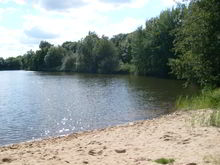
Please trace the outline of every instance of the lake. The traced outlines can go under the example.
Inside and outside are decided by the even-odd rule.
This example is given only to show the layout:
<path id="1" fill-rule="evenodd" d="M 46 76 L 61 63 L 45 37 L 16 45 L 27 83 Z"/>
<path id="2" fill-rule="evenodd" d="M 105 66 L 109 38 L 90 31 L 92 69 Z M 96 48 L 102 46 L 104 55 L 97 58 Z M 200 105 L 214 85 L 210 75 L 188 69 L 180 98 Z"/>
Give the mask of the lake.
<path id="1" fill-rule="evenodd" d="M 87 74 L 65 73 L 31 72 L 27 71 L 0 71 L 0 145 L 4 145 L 53 136 L 65 135 L 70 133 L 106 127 L 144 119 L 151 119 L 170 112 L 173 107 L 176 98 L 181 95 L 192 94 L 196 92 L 195 86 L 184 90 L 182 81 L 159 79 L 128 75 L 107 75 Z"/>

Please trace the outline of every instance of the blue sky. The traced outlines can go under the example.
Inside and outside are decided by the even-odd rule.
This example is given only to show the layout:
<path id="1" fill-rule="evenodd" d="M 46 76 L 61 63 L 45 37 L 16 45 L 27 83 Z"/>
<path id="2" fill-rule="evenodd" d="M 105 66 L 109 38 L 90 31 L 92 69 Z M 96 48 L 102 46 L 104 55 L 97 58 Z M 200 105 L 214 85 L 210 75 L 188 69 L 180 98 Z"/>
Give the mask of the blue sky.
<path id="1" fill-rule="evenodd" d="M 121 33 L 126 33 L 134 31 L 139 26 L 144 26 L 146 20 L 159 15 L 161 11 L 171 7 L 175 4 L 174 0 L 0 0 L 0 57 L 5 57 L 22 55 L 27 51 L 31 49 L 36 51 L 41 40 L 45 40 L 56 45 L 61 44 L 65 41 L 77 41 L 86 35 L 90 31 L 94 31 L 99 35 L 105 35 L 111 37 L 114 35 Z"/>

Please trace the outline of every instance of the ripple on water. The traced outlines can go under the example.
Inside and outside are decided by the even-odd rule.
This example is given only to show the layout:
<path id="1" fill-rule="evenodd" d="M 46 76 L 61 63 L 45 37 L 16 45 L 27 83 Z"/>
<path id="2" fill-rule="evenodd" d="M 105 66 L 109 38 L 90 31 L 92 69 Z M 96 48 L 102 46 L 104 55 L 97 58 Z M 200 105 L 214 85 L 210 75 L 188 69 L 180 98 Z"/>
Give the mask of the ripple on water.
<path id="1" fill-rule="evenodd" d="M 167 113 L 167 109 L 172 106 L 176 97 L 183 94 L 189 94 L 195 92 L 194 88 L 186 90 L 182 88 L 182 82 L 180 81 L 158 79 L 126 75 L 101 75 L 52 73 L 42 72 L 7 71 L 5 72 L 0 72 L 0 121 L 1 125 L 0 132 L 0 145 L 8 144 L 51 136 L 55 136 L 67 134 L 73 132 L 102 128 L 108 126 L 114 125 L 136 120 L 147 119 L 163 114 Z"/>

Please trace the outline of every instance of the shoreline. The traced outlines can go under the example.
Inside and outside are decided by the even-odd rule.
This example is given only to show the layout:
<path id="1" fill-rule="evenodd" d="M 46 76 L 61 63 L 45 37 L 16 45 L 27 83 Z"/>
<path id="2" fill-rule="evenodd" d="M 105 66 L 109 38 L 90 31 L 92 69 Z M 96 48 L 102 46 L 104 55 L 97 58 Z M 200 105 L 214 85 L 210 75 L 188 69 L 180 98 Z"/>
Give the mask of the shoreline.
<path id="1" fill-rule="evenodd" d="M 169 110 L 169 112 L 165 114 L 160 115 L 156 117 L 148 119 L 143 119 L 139 120 L 131 121 L 125 123 L 113 125 L 114 126 L 109 126 L 101 128 L 97 128 L 89 130 L 87 130 L 76 132 L 71 133 L 62 135 L 52 136 L 45 137 L 33 139 L 16 143 L 7 144 L 3 145 L 0 145 L 0 149 L 3 148 L 7 147 L 20 145 L 28 143 L 33 143 L 41 141 L 54 140 L 67 137 L 72 135 L 79 136 L 84 136 L 82 135 L 94 132 L 98 132 L 105 131 L 107 129 L 112 129 L 121 127 L 125 127 L 137 124 L 143 122 L 149 121 L 162 118 L 162 117 L 174 114 L 175 113 L 179 111 Z"/>
<path id="2" fill-rule="evenodd" d="M 205 111 L 193 111 L 185 112 L 179 111 L 150 120 L 144 120 L 132 122 L 126 124 L 88 131 L 80 132 L 67 135 L 64 136 L 52 137 L 45 139 L 39 139 L 32 141 L 24 142 L 17 144 L 8 145 L 0 147 L 0 164 L 67 164 L 113 164 L 111 165 L 120 164 L 156 164 L 154 160 L 162 158 L 167 158 L 175 160 L 173 164 L 188 164 L 192 163 L 199 164 L 211 164 L 220 163 L 220 128 L 214 127 L 203 127 L 197 124 L 192 124 L 193 116 L 197 116 L 201 114 L 209 114 L 210 109 Z"/>
<path id="3" fill-rule="evenodd" d="M 0 145 L 0 149 L 3 148 L 7 148 L 13 146 L 24 145 L 28 143 L 43 142 L 43 141 L 54 140 L 62 138 L 67 138 L 68 136 L 72 136 L 74 135 L 78 137 L 79 136 L 87 135 L 87 134 L 95 132 L 101 132 L 106 130 L 111 129 L 122 127 L 125 127 L 140 123 L 141 122 L 149 121 L 161 118 L 162 117 L 171 114 L 175 112 L 170 112 L 170 113 L 162 115 L 159 116 L 151 119 L 141 120 L 137 120 L 132 122 L 128 122 L 123 124 L 121 124 L 110 126 L 106 126 L 108 127 L 94 129 L 82 131 L 76 132 L 71 133 L 62 135 L 53 136 L 38 138 L 31 140 L 29 140 L 21 142 L 9 144 L 4 145 Z"/>
<path id="4" fill-rule="evenodd" d="M 72 132 L 72 133 L 54 136 L 42 137 L 34 139 L 24 141 L 15 143 L 8 144 L 2 145 L 0 145 L 0 149 L 3 148 L 7 147 L 20 145 L 28 143 L 33 143 L 41 141 L 54 140 L 67 137 L 72 135 L 79 136 L 83 136 L 84 134 L 88 134 L 92 132 L 99 132 L 103 131 L 107 129 L 112 129 L 121 127 L 125 127 L 140 123 L 141 122 L 149 121 L 161 118 L 161 117 L 173 114 L 176 111 L 172 110 L 166 114 L 158 115 L 160 116 L 148 119 L 139 120 L 131 121 L 125 123 L 119 124 L 114 125 L 101 128 L 95 128 L 90 130 L 86 130 L 77 132 Z"/>

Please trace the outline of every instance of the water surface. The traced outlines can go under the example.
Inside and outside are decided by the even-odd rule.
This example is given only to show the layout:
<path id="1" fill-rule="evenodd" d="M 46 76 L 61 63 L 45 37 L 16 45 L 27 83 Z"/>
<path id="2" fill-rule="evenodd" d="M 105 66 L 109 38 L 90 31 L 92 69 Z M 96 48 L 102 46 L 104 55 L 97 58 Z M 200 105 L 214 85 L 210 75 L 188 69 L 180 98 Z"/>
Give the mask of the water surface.
<path id="1" fill-rule="evenodd" d="M 55 136 L 67 134 L 74 132 L 100 128 L 142 119 L 150 119 L 166 113 L 171 109 L 176 98 L 180 95 L 187 94 L 191 94 L 195 92 L 195 88 L 184 89 L 181 81 L 160 79 L 126 75 L 102 75 L 80 74 L 54 73 L 38 72 L 16 71 L 0 71 L 0 145 L 4 145 L 8 144 L 21 142 L 38 138 L 44 138 L 50 136 Z"/>

